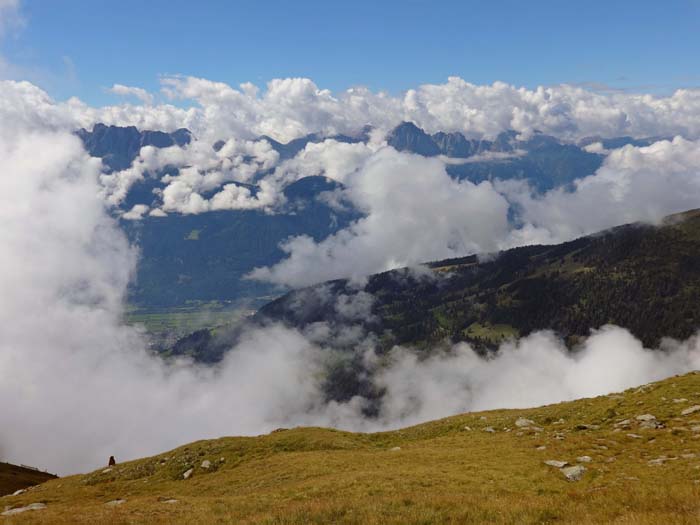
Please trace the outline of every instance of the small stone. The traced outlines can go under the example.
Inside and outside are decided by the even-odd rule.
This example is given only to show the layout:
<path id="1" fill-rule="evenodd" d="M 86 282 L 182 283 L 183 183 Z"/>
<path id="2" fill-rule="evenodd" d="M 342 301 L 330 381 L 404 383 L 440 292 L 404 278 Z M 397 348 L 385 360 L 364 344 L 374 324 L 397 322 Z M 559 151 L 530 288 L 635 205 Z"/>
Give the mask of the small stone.
<path id="1" fill-rule="evenodd" d="M 391 447 L 390 451 L 400 451 L 401 449 L 402 448 L 397 446 L 392 448 Z"/>
<path id="2" fill-rule="evenodd" d="M 225 461 L 225 457 L 221 457 L 219 460 L 219 462 L 224 463 Z"/>
<path id="3" fill-rule="evenodd" d="M 9 516 L 22 513 L 28 511 L 32 511 L 45 509 L 46 505 L 43 503 L 33 503 L 26 506 L 6 510 L 0 514 L 2 516 Z"/>
<path id="4" fill-rule="evenodd" d="M 628 437 L 635 439 L 639 439 L 643 438 L 643 436 L 636 434 L 632 433 L 628 433 L 627 436 Z"/>
<path id="5" fill-rule="evenodd" d="M 681 454 L 681 458 L 686 459 L 693 459 L 697 456 L 696 455 L 695 453 L 684 453 L 686 454 Z"/>
<path id="6" fill-rule="evenodd" d="M 546 449 L 547 447 L 543 445 L 541 446 L 536 447 L 536 450 L 541 451 L 547 450 Z"/>
<path id="7" fill-rule="evenodd" d="M 577 431 L 578 430 L 596 430 L 600 428 L 600 426 L 599 425 L 591 424 L 580 424 L 575 427 Z"/>
<path id="8" fill-rule="evenodd" d="M 662 457 L 659 458 L 650 460 L 646 463 L 650 466 L 662 466 L 667 459 Z"/>
<path id="9" fill-rule="evenodd" d="M 108 473 L 112 471 L 112 469 L 111 468 L 107 468 L 103 470 L 102 469 L 102 473 Z"/>
<path id="10" fill-rule="evenodd" d="M 192 475 L 195 469 L 191 468 L 189 469 L 183 473 L 183 479 L 189 479 Z"/>
<path id="11" fill-rule="evenodd" d="M 580 465 L 568 467 L 560 469 L 562 473 L 566 478 L 567 480 L 572 481 L 579 481 L 582 477 L 587 468 Z"/>
<path id="12" fill-rule="evenodd" d="M 681 398 L 677 399 L 673 399 L 673 403 L 683 403 L 689 401 L 685 398 Z"/>
<path id="13" fill-rule="evenodd" d="M 173 504 L 178 503 L 178 500 L 176 499 L 166 499 L 168 500 L 164 500 L 163 503 L 168 504 Z"/>
<path id="14" fill-rule="evenodd" d="M 641 421 L 652 421 L 656 420 L 656 417 L 650 414 L 644 414 L 636 417 L 636 420 Z"/>
<path id="15" fill-rule="evenodd" d="M 683 410 L 681 413 L 682 417 L 683 416 L 689 415 L 694 413 L 700 411 L 700 405 L 695 405 Z"/>
<path id="16" fill-rule="evenodd" d="M 664 428 L 663 424 L 655 420 L 648 420 L 642 422 L 639 427 L 641 429 L 655 429 Z"/>
<path id="17" fill-rule="evenodd" d="M 515 422 L 515 426 L 521 428 L 529 427 L 535 425 L 534 421 L 521 417 L 519 417 Z"/>
<path id="18" fill-rule="evenodd" d="M 211 466 L 211 462 L 208 460 L 204 460 L 203 462 L 202 460 L 201 467 L 203 469 L 209 469 Z"/>
<path id="19" fill-rule="evenodd" d="M 700 425 L 694 425 L 696 426 L 692 426 L 691 429 L 692 432 L 700 432 Z"/>
<path id="20" fill-rule="evenodd" d="M 553 460 L 548 460 L 544 462 L 544 464 L 557 468 L 561 468 L 565 467 L 569 465 L 569 463 L 565 461 Z"/>
<path id="21" fill-rule="evenodd" d="M 589 456 L 585 455 L 584 456 L 580 456 L 576 458 L 578 462 L 587 463 L 591 462 L 592 460 L 593 459 Z"/>
<path id="22" fill-rule="evenodd" d="M 631 425 L 631 421 L 630 419 L 626 419 L 624 420 L 614 424 L 614 427 L 627 427 Z"/>
<path id="23" fill-rule="evenodd" d="M 489 426 L 489 427 L 484 428 L 484 430 L 485 432 L 494 433 L 496 432 L 494 428 Z"/>
<path id="24" fill-rule="evenodd" d="M 485 416 L 480 416 L 479 420 L 480 419 L 482 421 L 486 421 L 487 419 L 487 417 Z"/>
<path id="25" fill-rule="evenodd" d="M 467 426 L 465 426 L 464 425 L 463 430 L 467 431 L 471 431 L 472 430 L 471 427 Z"/>
<path id="26" fill-rule="evenodd" d="M 123 504 L 127 501 L 123 499 L 114 499 L 104 504 L 107 506 L 118 506 Z"/>
<path id="27" fill-rule="evenodd" d="M 20 489 L 11 494 L 13 495 L 11 496 L 18 496 L 25 493 L 26 491 L 26 489 Z"/>

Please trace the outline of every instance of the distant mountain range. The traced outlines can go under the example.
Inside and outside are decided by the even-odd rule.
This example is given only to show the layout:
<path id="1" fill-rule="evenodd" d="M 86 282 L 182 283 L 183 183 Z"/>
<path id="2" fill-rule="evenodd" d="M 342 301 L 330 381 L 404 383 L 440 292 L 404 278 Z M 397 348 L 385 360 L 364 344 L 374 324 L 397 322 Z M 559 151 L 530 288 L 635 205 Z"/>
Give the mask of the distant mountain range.
<path id="1" fill-rule="evenodd" d="M 339 183 L 323 177 L 307 177 L 291 184 L 283 191 L 292 204 L 271 214 L 256 210 L 215 211 L 196 215 L 170 214 L 166 217 L 145 217 L 138 221 L 121 221 L 130 239 L 140 246 L 141 256 L 136 279 L 130 290 L 130 302 L 142 310 L 161 309 L 214 301 L 259 305 L 276 290 L 272 285 L 241 279 L 254 268 L 275 264 L 285 257 L 278 244 L 288 237 L 306 234 L 318 241 L 336 232 L 361 216 L 359 211 L 334 209 L 318 198 L 321 193 L 341 187 Z M 388 134 L 386 143 L 398 150 L 426 156 L 442 155 L 454 159 L 445 166 L 451 177 L 477 182 L 496 179 L 524 179 L 540 191 L 567 184 L 576 179 L 593 173 L 602 163 L 603 155 L 584 150 L 583 146 L 597 141 L 607 148 L 628 144 L 643 145 L 652 139 L 637 140 L 627 137 L 612 139 L 589 139 L 578 145 L 563 143 L 553 137 L 538 133 L 526 140 L 520 140 L 515 132 L 503 132 L 492 141 L 468 139 L 461 133 L 437 133 L 430 135 L 411 123 L 403 122 Z M 186 145 L 194 139 L 188 130 L 180 129 L 171 133 L 97 124 L 91 131 L 83 129 L 76 131 L 91 155 L 102 158 L 108 171 L 118 171 L 129 167 L 143 146 L 165 147 Z M 357 136 L 336 135 L 331 137 L 311 134 L 284 144 L 264 136 L 257 139 L 266 141 L 280 154 L 280 162 L 294 157 L 308 145 L 331 138 L 343 143 L 367 142 L 371 128 L 367 127 Z M 152 204 L 157 197 L 155 193 L 164 187 L 160 174 L 148 174 L 144 179 L 135 183 L 120 206 L 121 211 L 127 211 L 137 204 Z M 254 194 L 258 189 L 254 182 L 249 187 Z"/>
<path id="2" fill-rule="evenodd" d="M 271 214 L 256 210 L 217 211 L 195 215 L 170 214 L 166 217 L 145 217 L 139 221 L 121 221 L 124 232 L 140 247 L 140 259 L 135 280 L 130 289 L 129 300 L 136 307 L 147 310 L 169 308 L 195 303 L 219 302 L 257 305 L 276 290 L 274 286 L 241 278 L 256 267 L 273 264 L 281 260 L 285 254 L 279 249 L 280 242 L 291 236 L 306 234 L 318 241 L 343 228 L 359 215 L 355 212 L 335 210 L 316 198 L 320 193 L 340 187 L 339 183 L 323 177 L 305 177 L 287 186 L 283 192 L 288 200 L 287 213 Z M 80 129 L 77 133 L 91 155 L 101 157 L 109 172 L 122 170 L 130 166 L 142 147 L 150 145 L 158 148 L 187 145 L 192 139 L 190 132 L 182 129 L 170 134 L 157 131 L 140 131 L 134 127 L 121 127 L 98 124 L 90 131 Z M 164 187 L 158 177 L 147 177 L 133 185 L 121 207 L 124 212 L 139 203 L 152 203 L 155 189 Z M 281 158 L 290 158 L 312 141 L 322 140 L 314 134 L 287 144 L 281 144 L 265 137 L 280 152 Z M 334 139 L 348 141 L 361 140 L 339 136 Z"/>
<path id="3" fill-rule="evenodd" d="M 372 128 L 367 125 L 358 136 L 350 136 L 341 134 L 326 136 L 317 133 L 313 133 L 293 140 L 285 144 L 277 141 L 268 136 L 264 135 L 258 138 L 258 140 L 265 140 L 278 152 L 282 161 L 293 158 L 309 144 L 322 142 L 329 139 L 344 143 L 366 143 L 369 139 L 369 133 Z"/>
<path id="4" fill-rule="evenodd" d="M 109 126 L 99 123 L 93 127 L 92 131 L 81 129 L 76 132 L 83 142 L 88 152 L 93 156 L 101 158 L 108 171 L 119 171 L 128 168 L 139 154 L 141 148 L 145 146 L 153 146 L 159 148 L 169 147 L 174 145 L 183 146 L 190 143 L 192 139 L 191 133 L 186 129 L 179 129 L 172 133 L 167 133 L 159 131 L 140 131 L 134 126 L 127 127 Z"/>
<path id="5" fill-rule="evenodd" d="M 645 146 L 661 139 L 634 139 L 630 137 L 607 139 L 591 137 L 578 144 L 563 143 L 553 136 L 537 133 L 525 140 L 520 139 L 515 131 L 502 132 L 494 140 L 468 139 L 460 132 L 440 132 L 430 135 L 412 123 L 404 122 L 395 128 L 387 137 L 387 143 L 399 151 L 405 151 L 429 157 L 441 155 L 454 159 L 465 159 L 464 163 L 451 163 L 446 165 L 447 172 L 456 179 L 467 179 L 476 183 L 486 180 L 525 179 L 537 191 L 545 191 L 558 186 L 564 186 L 579 178 L 592 174 L 602 165 L 603 155 L 587 151 L 584 147 L 599 141 L 604 149 L 620 148 L 626 145 Z"/>

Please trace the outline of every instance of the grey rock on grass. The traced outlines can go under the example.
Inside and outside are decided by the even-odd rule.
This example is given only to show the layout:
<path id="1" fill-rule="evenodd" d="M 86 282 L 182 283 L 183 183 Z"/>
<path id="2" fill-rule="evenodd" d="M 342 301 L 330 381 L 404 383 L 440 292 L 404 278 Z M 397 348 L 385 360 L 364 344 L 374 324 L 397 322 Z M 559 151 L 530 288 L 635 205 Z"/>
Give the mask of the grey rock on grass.
<path id="1" fill-rule="evenodd" d="M 581 465 L 572 466 L 563 468 L 560 470 L 567 480 L 572 481 L 579 481 L 582 477 L 586 469 L 586 468 Z"/>
<path id="2" fill-rule="evenodd" d="M 0 514 L 2 516 L 9 516 L 22 513 L 28 511 L 32 511 L 45 509 L 46 505 L 43 503 L 33 503 L 24 507 L 20 507 L 11 509 L 5 511 Z"/>

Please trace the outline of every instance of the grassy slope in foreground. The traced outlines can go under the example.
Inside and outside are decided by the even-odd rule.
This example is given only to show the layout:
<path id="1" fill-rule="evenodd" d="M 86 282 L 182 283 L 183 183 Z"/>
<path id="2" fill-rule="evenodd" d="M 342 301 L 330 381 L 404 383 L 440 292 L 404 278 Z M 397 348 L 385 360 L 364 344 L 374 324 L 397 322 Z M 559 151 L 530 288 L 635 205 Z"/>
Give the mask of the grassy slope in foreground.
<path id="1" fill-rule="evenodd" d="M 360 434 L 317 428 L 282 430 L 263 436 L 199 441 L 161 455 L 121 464 L 108 472 L 98 471 L 47 482 L 20 496 L 0 498 L 0 509 L 44 502 L 47 508 L 1 519 L 5 523 L 339 523 L 593 523 L 697 523 L 700 513 L 700 410 L 684 416 L 683 412 L 700 402 L 700 372 L 669 379 L 617 394 L 524 410 L 498 410 L 460 415 L 392 432 Z M 579 456 L 591 456 L 581 481 L 568 482 L 559 470 L 542 462 L 552 459 L 576 463 Z M 663 428 L 643 428 L 637 416 L 651 413 Z M 519 428 L 514 424 L 518 417 L 530 418 L 541 429 Z M 185 481 L 182 474 L 194 467 L 193 475 Z M 212 463 L 208 470 L 200 467 L 205 459 Z M 118 505 L 106 505 L 119 498 L 126 501 Z"/>

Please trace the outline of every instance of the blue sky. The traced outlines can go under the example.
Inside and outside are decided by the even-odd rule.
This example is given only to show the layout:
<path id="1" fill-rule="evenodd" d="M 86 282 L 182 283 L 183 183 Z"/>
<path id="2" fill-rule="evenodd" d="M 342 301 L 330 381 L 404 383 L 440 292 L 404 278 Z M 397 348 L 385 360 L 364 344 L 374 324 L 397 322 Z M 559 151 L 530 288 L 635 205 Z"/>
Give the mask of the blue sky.
<path id="1" fill-rule="evenodd" d="M 116 82 L 157 91 L 159 74 L 195 75 L 236 85 L 247 80 L 260 85 L 274 77 L 301 76 L 311 77 L 320 87 L 338 90 L 359 84 L 396 93 L 422 83 L 443 81 L 453 74 L 475 83 L 489 83 L 498 80 L 529 87 L 567 82 L 600 84 L 637 91 L 668 92 L 675 88 L 700 85 L 700 0 L 682 0 L 659 2 L 637 1 L 539 2 L 507 1 L 324 1 L 186 1 L 24 0 L 20 9 L 26 24 L 5 36 L 1 54 L 27 71 L 26 76 L 60 99 L 75 95 L 90 103 L 108 103 L 116 99 L 103 90 Z"/>

